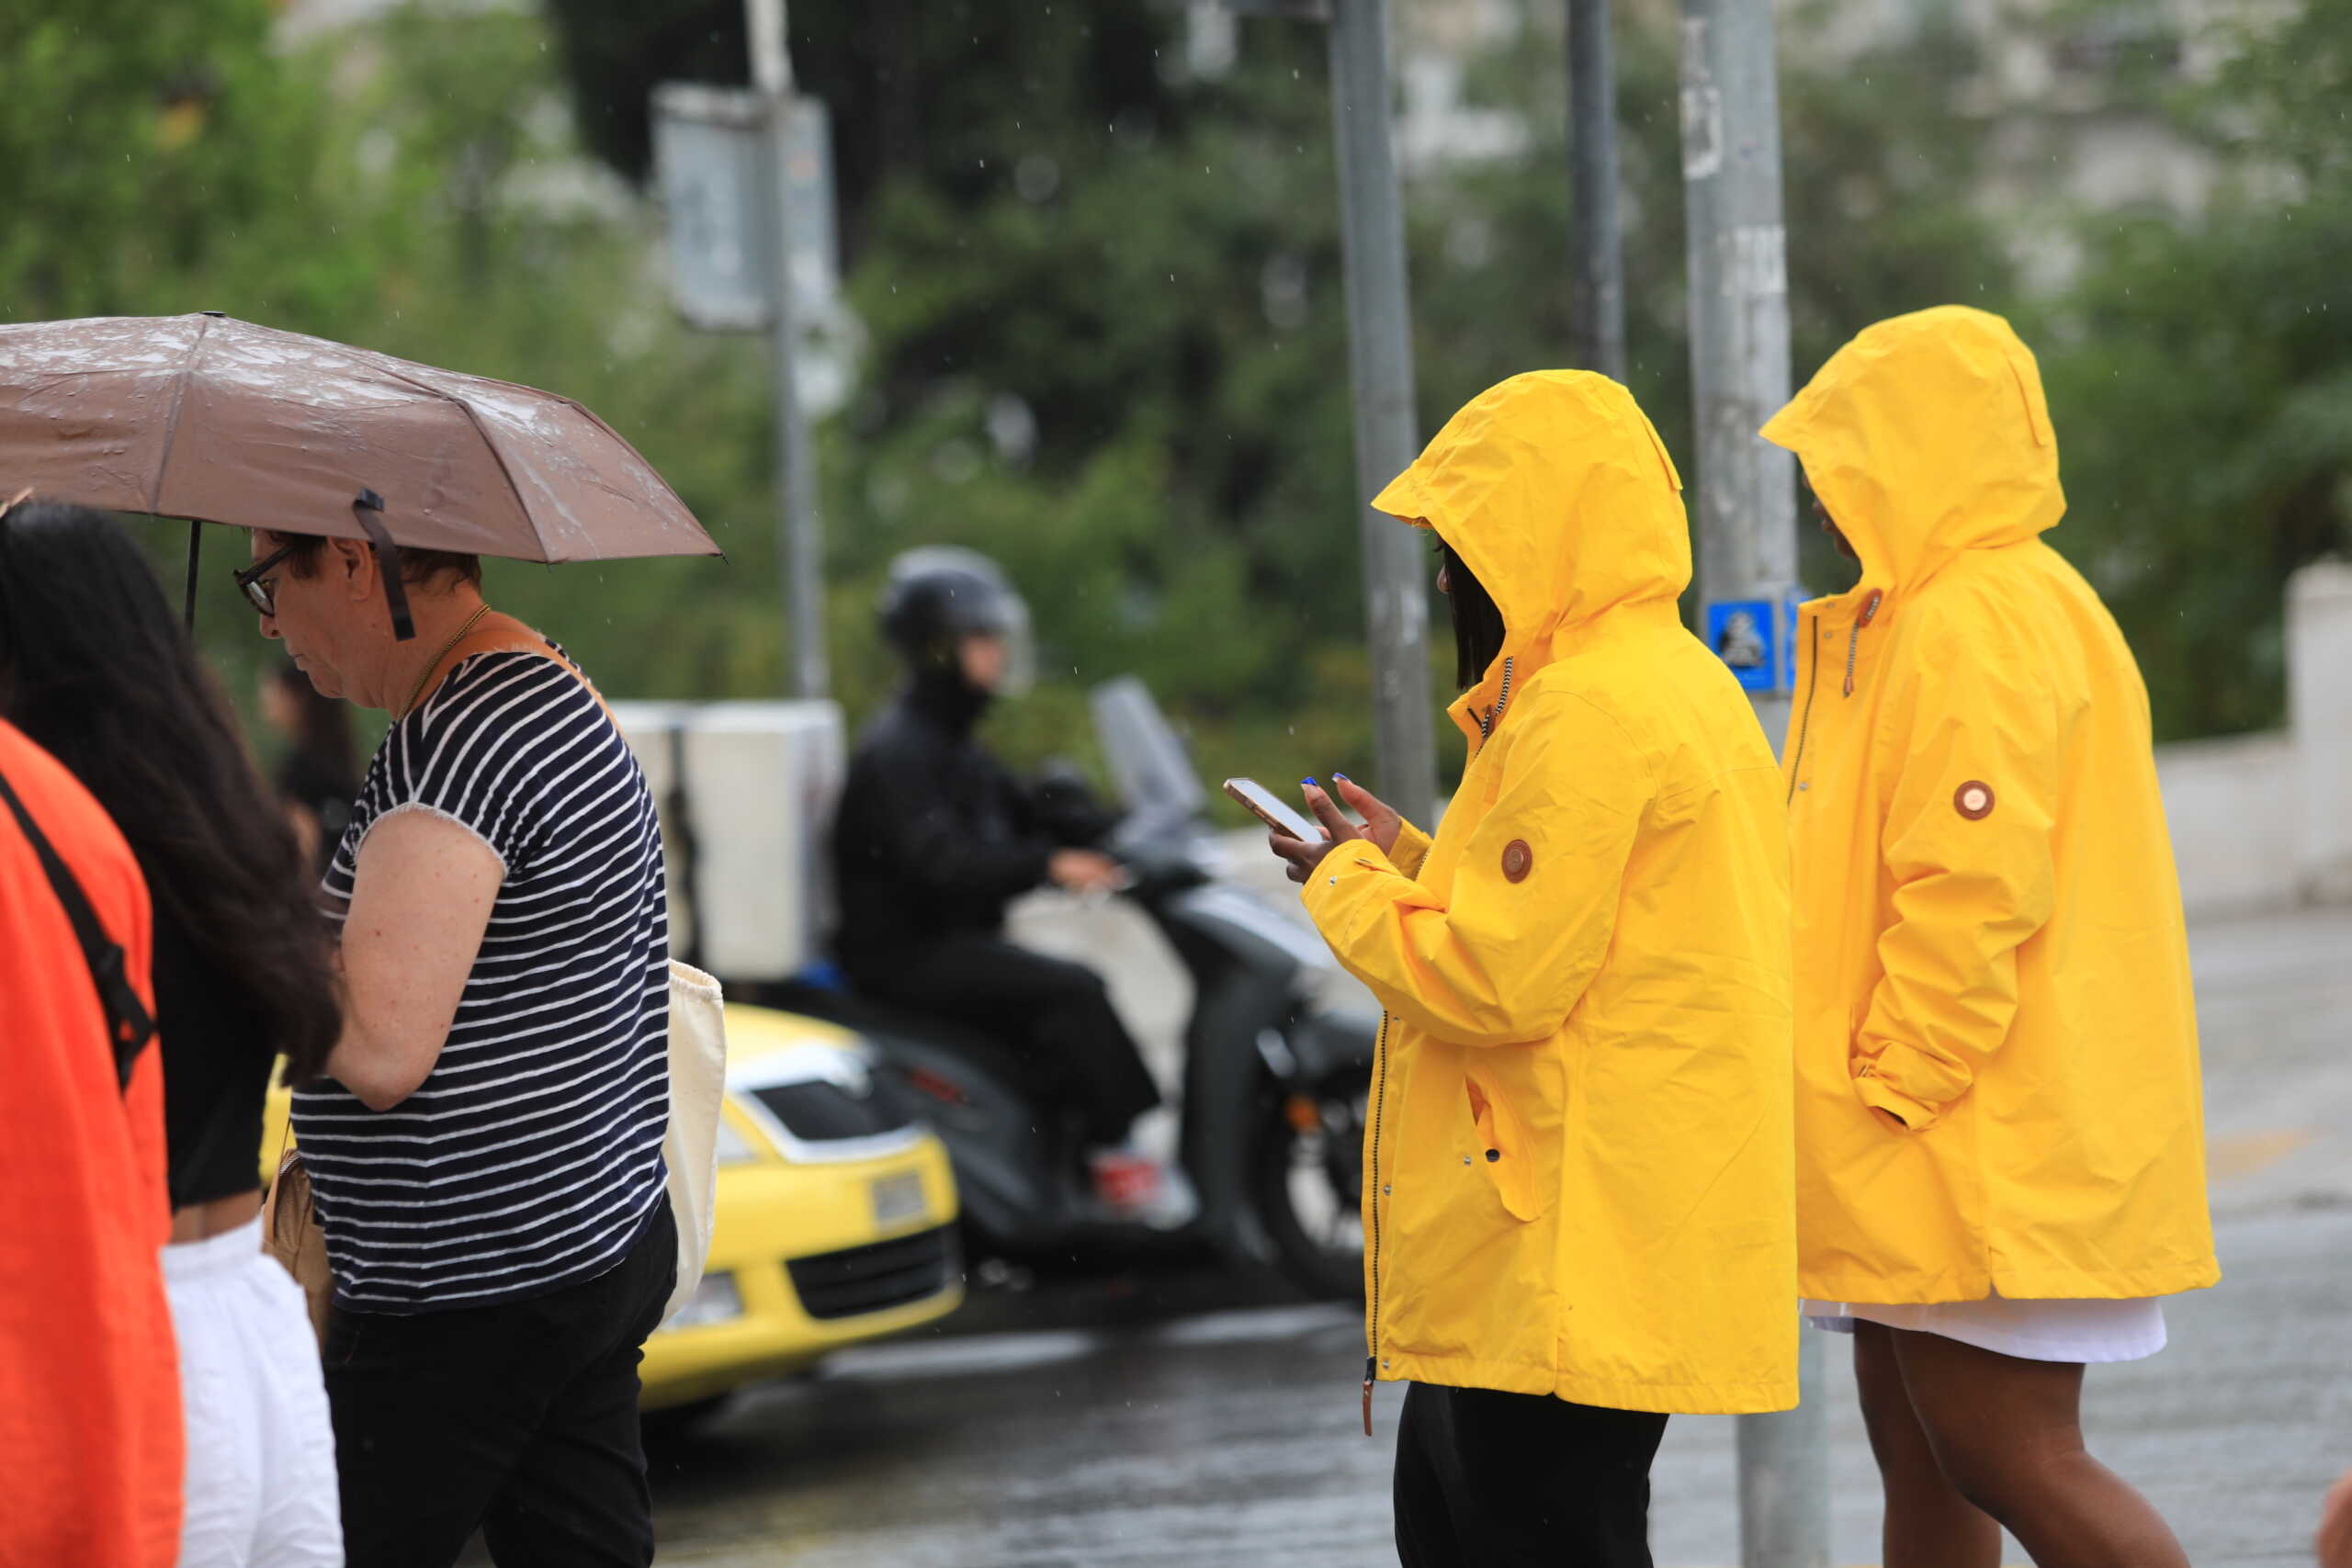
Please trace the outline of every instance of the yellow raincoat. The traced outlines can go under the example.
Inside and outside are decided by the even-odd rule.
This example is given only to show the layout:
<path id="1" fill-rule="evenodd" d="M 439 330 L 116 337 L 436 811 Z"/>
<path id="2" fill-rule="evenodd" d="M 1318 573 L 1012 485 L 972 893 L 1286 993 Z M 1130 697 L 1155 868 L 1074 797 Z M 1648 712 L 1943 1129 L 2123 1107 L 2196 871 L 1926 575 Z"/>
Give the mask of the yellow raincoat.
<path id="1" fill-rule="evenodd" d="M 1795 905 L 1801 1280 L 1808 1297 L 1889 1304 L 2019 1298 L 2138 1298 L 2212 1284 L 2217 1278 L 2205 1194 L 2198 1050 L 2181 903 L 2153 761 L 2148 698 L 2124 639 L 2086 581 L 2039 538 L 2064 513 L 2054 438 L 2034 357 L 2000 317 L 1951 306 L 1879 322 L 1842 349 L 1762 434 L 1798 454 L 1813 489 L 1863 563 L 1854 590 L 1804 607 L 1788 769 Z"/>
<path id="2" fill-rule="evenodd" d="M 1538 1394 L 1630 1411 L 1714 1413 L 1785 1409 L 1797 1400 L 1786 847 L 1778 773 L 1770 749 L 1733 677 L 1677 617 L 1690 559 L 1678 479 L 1654 430 L 1623 388 L 1589 372 L 1541 372 L 1504 381 L 1463 408 L 1374 506 L 1442 535 L 1496 600 L 1507 629 L 1503 655 L 1452 711 L 1473 751 L 1435 842 L 1408 827 L 1388 857 L 1367 843 L 1342 844 L 1310 878 L 1303 900 L 1337 955 L 1386 1009 L 1366 1137 L 1368 1376 Z"/>

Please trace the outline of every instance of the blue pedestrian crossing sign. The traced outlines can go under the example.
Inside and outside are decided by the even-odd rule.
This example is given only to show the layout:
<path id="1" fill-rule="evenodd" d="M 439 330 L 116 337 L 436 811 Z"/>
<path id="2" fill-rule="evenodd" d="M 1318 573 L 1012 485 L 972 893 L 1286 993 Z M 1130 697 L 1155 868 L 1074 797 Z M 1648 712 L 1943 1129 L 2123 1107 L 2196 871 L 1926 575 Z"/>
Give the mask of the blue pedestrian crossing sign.
<path id="1" fill-rule="evenodd" d="M 1756 693 L 1787 694 L 1794 685 L 1794 637 L 1797 616 L 1795 598 L 1782 600 L 1760 599 L 1713 602 L 1705 606 L 1703 627 L 1706 643 L 1733 671 L 1742 688 Z"/>

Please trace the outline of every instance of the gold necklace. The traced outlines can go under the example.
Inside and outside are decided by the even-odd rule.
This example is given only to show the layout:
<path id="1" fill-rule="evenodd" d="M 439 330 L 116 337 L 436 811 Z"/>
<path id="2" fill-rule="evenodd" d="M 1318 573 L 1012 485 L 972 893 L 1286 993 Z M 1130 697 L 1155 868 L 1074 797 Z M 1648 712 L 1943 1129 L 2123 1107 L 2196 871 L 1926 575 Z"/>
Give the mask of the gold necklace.
<path id="1" fill-rule="evenodd" d="M 468 620 L 435 653 L 422 671 L 398 716 L 403 720 L 413 712 L 428 679 L 443 660 L 472 629 L 477 623 L 489 612 L 490 606 L 486 603 L 479 606 Z"/>

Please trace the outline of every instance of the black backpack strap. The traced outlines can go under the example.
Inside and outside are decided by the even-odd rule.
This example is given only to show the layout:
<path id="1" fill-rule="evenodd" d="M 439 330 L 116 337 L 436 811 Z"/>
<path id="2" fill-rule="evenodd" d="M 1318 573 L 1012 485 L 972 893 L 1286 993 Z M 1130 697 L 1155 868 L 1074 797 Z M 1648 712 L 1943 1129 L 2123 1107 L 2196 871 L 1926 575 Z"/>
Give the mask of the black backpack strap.
<path id="1" fill-rule="evenodd" d="M 105 1013 L 119 1087 L 126 1089 L 138 1055 L 155 1034 L 153 1019 L 126 976 L 126 953 L 107 933 L 74 877 L 50 843 L 6 777 L 0 773 L 0 793 L 38 857 L 80 945 Z"/>

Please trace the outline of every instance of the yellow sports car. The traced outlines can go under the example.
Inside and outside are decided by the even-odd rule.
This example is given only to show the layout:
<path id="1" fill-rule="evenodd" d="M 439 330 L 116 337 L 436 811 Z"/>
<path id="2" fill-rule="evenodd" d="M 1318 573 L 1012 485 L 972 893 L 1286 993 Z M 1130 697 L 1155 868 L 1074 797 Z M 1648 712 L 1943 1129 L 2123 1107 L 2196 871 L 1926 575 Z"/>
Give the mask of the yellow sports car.
<path id="1" fill-rule="evenodd" d="M 935 1136 L 876 1097 L 854 1033 L 831 1024 L 767 1009 L 728 1005 L 729 1091 L 718 1138 L 714 1235 L 704 1276 L 695 1295 L 646 1343 L 640 1405 L 649 1412 L 707 1404 L 742 1385 L 807 1368 L 831 1350 L 910 1329 L 950 1314 L 963 1300 L 962 1267 L 955 1233 L 958 1201 L 946 1153 Z M 290 1097 L 281 1089 L 272 1095 L 262 1150 L 264 1179 L 274 1176 Z"/>

